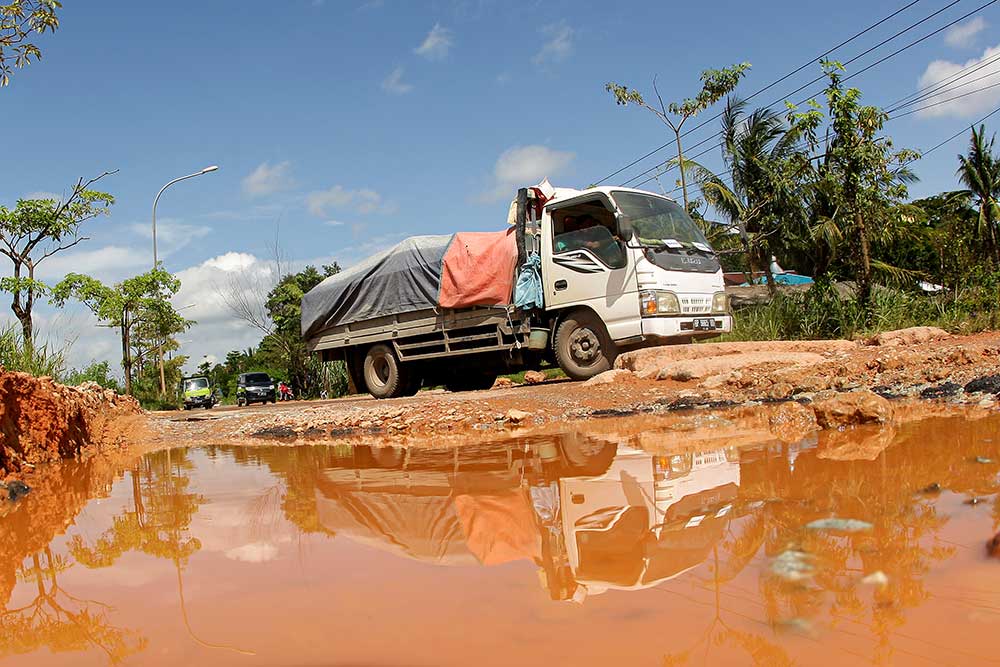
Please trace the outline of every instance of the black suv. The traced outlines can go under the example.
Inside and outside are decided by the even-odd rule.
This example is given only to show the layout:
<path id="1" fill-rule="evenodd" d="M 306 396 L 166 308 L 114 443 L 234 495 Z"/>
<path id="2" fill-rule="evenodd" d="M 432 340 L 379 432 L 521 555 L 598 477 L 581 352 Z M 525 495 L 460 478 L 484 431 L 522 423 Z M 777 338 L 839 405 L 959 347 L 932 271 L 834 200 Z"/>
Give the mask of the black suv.
<path id="1" fill-rule="evenodd" d="M 267 373 L 247 373 L 239 375 L 236 393 L 237 405 L 244 406 L 257 402 L 262 403 L 276 403 L 276 388 L 273 380 Z"/>

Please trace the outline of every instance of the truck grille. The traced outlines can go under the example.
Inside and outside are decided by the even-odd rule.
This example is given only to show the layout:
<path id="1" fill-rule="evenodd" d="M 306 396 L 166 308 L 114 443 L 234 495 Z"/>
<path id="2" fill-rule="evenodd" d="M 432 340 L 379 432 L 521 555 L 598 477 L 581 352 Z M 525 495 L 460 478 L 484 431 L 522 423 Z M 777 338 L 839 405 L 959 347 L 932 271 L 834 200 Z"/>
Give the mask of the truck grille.
<path id="1" fill-rule="evenodd" d="M 709 313 L 711 310 L 712 301 L 711 297 L 703 296 L 679 296 L 681 308 L 684 314 L 700 314 Z"/>

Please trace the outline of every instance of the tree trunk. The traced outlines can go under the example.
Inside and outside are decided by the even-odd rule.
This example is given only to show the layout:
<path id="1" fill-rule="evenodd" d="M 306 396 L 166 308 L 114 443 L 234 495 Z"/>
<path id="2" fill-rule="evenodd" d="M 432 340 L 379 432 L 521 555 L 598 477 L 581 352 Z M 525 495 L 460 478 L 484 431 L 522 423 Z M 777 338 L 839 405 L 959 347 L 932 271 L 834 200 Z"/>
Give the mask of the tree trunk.
<path id="1" fill-rule="evenodd" d="M 861 265 L 857 275 L 858 285 L 858 300 L 867 317 L 868 315 L 871 290 L 871 270 L 870 247 L 864 218 L 860 210 L 856 206 L 855 215 L 855 222 L 859 237 L 861 258 L 860 256 Z"/>
<path id="2" fill-rule="evenodd" d="M 129 326 L 126 313 L 123 317 L 121 328 L 122 352 L 122 365 L 124 376 L 126 395 L 133 395 L 132 386 L 132 364 L 130 348 Z"/>
<path id="3" fill-rule="evenodd" d="M 683 162 L 683 158 L 681 140 L 680 129 L 676 127 L 675 131 L 678 159 L 678 163 L 680 171 L 680 176 L 684 209 L 687 214 L 688 211 L 688 197 L 686 185 L 686 177 Z"/>
<path id="4" fill-rule="evenodd" d="M 33 341 L 33 323 L 31 313 L 31 300 L 29 299 L 27 303 L 22 303 L 22 290 L 18 289 L 13 293 L 13 299 L 11 305 L 11 309 L 20 323 L 24 340 L 26 346 L 30 346 Z M 13 269 L 13 276 L 16 282 L 21 276 L 21 264 L 15 262 Z"/>

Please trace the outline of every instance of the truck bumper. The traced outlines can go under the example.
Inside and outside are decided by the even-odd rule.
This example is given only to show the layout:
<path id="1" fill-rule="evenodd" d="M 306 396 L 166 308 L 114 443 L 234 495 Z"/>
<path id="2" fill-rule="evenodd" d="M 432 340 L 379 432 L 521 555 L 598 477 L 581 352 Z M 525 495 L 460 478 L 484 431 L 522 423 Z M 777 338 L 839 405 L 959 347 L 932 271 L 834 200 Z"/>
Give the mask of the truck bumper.
<path id="1" fill-rule="evenodd" d="M 684 337 L 682 338 L 711 336 L 730 332 L 732 328 L 732 315 L 721 315 L 652 317 L 642 318 L 642 334 L 645 339 Z M 695 329 L 695 320 L 703 320 L 710 319 L 714 321 L 715 329 L 711 330 L 703 330 Z"/>

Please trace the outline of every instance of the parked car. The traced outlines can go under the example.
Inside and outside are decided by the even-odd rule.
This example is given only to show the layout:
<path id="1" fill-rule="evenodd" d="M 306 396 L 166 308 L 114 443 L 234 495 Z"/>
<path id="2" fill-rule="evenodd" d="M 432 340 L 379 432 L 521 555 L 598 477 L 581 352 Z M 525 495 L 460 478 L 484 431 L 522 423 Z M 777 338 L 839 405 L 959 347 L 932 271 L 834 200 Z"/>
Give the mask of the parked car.
<path id="1" fill-rule="evenodd" d="M 218 393 L 212 391 L 208 378 L 201 376 L 186 378 L 182 380 L 182 392 L 184 409 L 189 410 L 196 407 L 202 407 L 208 410 L 218 403 Z"/>
<path id="2" fill-rule="evenodd" d="M 271 377 L 265 373 L 255 372 L 257 373 L 244 373 L 239 376 L 236 391 L 237 405 L 244 406 L 254 403 L 275 403 L 277 399 L 275 383 Z"/>

